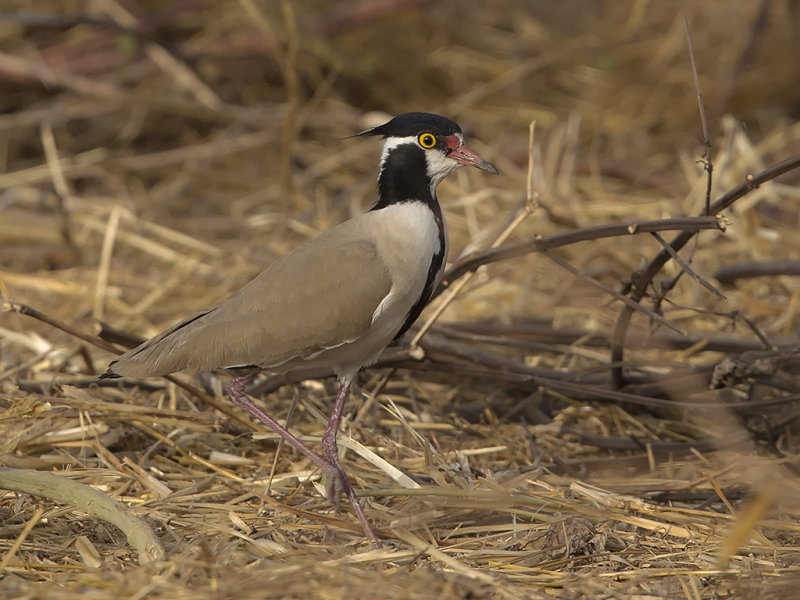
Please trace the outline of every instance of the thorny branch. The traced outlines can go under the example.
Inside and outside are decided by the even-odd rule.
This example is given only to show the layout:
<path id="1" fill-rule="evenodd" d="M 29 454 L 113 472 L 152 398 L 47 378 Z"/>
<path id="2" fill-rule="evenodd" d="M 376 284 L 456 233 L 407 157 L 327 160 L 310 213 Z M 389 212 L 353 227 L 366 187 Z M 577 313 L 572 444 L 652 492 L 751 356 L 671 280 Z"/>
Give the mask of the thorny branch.
<path id="1" fill-rule="evenodd" d="M 724 231 L 724 223 L 717 218 L 700 216 L 701 217 L 684 217 L 636 222 L 605 224 L 569 231 L 545 237 L 511 243 L 471 254 L 456 261 L 445 273 L 441 284 L 434 293 L 433 298 L 439 295 L 454 281 L 469 272 L 475 271 L 481 266 L 531 253 L 536 253 L 580 242 L 640 233 L 673 230 L 681 230 L 694 232 L 705 229 L 715 229 Z"/>
<path id="2" fill-rule="evenodd" d="M 800 153 L 766 169 L 755 175 L 748 175 L 743 182 L 720 197 L 710 206 L 709 215 L 717 215 L 761 185 L 783 174 L 800 167 Z M 674 253 L 679 252 L 692 238 L 697 231 L 681 231 L 670 244 L 672 251 L 662 250 L 652 260 L 634 279 L 630 297 L 634 302 L 640 302 L 652 280 Z M 625 382 L 623 371 L 623 348 L 627 329 L 634 311 L 627 305 L 622 308 L 616 323 L 612 343 L 611 361 L 613 365 L 612 370 L 614 385 L 619 389 Z"/>

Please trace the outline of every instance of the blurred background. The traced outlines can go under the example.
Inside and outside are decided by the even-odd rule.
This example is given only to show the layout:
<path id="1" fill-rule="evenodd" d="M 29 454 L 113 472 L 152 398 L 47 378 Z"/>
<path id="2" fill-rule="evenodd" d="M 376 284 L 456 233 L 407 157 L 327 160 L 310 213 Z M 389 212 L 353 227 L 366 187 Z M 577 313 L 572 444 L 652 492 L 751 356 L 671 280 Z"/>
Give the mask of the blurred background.
<path id="1" fill-rule="evenodd" d="M 684 28 L 689 21 L 714 154 L 747 143 L 752 153 L 735 152 L 733 172 L 720 165 L 715 191 L 740 180 L 746 170 L 797 152 L 800 7 L 791 1 L 691 2 L 544 2 L 381 0 L 357 2 L 216 2 L 197 0 L 146 2 L 99 1 L 36 3 L 6 1 L 0 26 L 0 158 L 4 173 L 0 183 L 0 264 L 16 274 L 66 270 L 55 279 L 92 286 L 105 228 L 113 206 L 122 210 L 106 298 L 93 300 L 96 309 L 122 317 L 157 283 L 178 292 L 201 275 L 204 287 L 233 289 L 265 263 L 303 239 L 367 208 L 373 200 L 378 142 L 345 137 L 403 111 L 437 112 L 460 122 L 472 144 L 501 168 L 502 178 L 462 172 L 439 190 L 451 224 L 454 254 L 497 233 L 525 196 L 530 122 L 536 122 L 535 189 L 543 206 L 517 232 L 522 237 L 612 220 L 697 214 L 703 195 L 701 127 Z M 141 248 L 157 232 L 142 230 L 143 222 L 168 228 L 215 248 L 171 247 L 177 255 Z M 617 278 L 638 261 L 637 240 L 623 247 L 630 260 L 614 272 L 607 249 L 594 247 L 586 265 Z M 552 287 L 540 265 L 528 263 L 515 278 L 537 287 Z M 25 285 L 14 287 L 14 297 L 50 302 Z M 246 261 L 251 273 L 230 273 L 238 261 Z M 524 309 L 505 297 L 503 307 L 516 314 Z"/>
<path id="2" fill-rule="evenodd" d="M 300 242 L 368 208 L 374 200 L 380 143 L 349 136 L 405 111 L 436 112 L 461 123 L 468 144 L 500 169 L 500 177 L 462 169 L 438 188 L 450 230 L 451 259 L 490 245 L 526 204 L 530 185 L 535 209 L 511 234 L 511 242 L 598 224 L 701 214 L 706 192 L 703 133 L 686 34 L 688 22 L 714 163 L 712 201 L 753 173 L 800 152 L 800 4 L 791 0 L 624 1 L 414 0 L 281 1 L 145 0 L 5 0 L 0 7 L 0 290 L 5 298 L 32 306 L 80 331 L 95 332 L 99 320 L 145 337 L 225 296 Z M 483 268 L 440 319 L 445 322 L 537 325 L 607 337 L 622 307 L 596 286 L 535 253 Z M 730 334 L 758 348 L 760 333 L 781 344 L 797 344 L 798 280 L 783 275 L 736 282 L 721 299 L 684 276 L 661 307 L 670 320 L 692 336 Z M 722 266 L 757 260 L 800 259 L 798 173 L 791 172 L 751 193 L 725 214 L 728 233 L 704 232 L 689 246 L 684 258 L 708 280 Z M 0 313 L 0 386 L 9 399 L 25 392 L 34 404 L 60 396 L 34 384 L 93 378 L 111 357 L 37 321 Z M 394 393 L 429 403 L 435 419 L 447 419 L 451 407 L 475 402 L 470 433 L 436 439 L 445 449 L 515 439 L 521 455 L 474 458 L 487 471 L 528 461 L 526 430 L 493 422 L 485 405 L 492 392 L 457 379 L 430 381 L 403 376 Z M 735 418 L 653 412 L 637 416 L 637 426 L 609 408 L 576 404 L 547 413 L 553 422 L 586 433 L 692 440 Z M 662 248 L 651 236 L 629 236 L 566 246 L 556 253 L 580 272 L 618 290 Z M 626 360 L 658 361 L 656 369 L 718 361 L 722 353 L 648 346 L 654 324 L 636 314 Z M 650 469 L 642 481 L 618 473 L 604 485 L 633 493 L 665 485 L 716 488 L 702 475 L 710 463 L 691 457 L 679 468 Z M 561 370 L 607 368 L 608 349 L 584 346 L 563 353 L 519 352 L 524 364 Z M 614 453 L 555 434 L 540 422 L 539 450 L 544 457 L 614 459 Z M 20 454 L 53 449 L 17 435 L 0 450 Z M 760 450 L 737 448 L 741 469 L 764 468 Z M 486 582 L 461 573 L 466 580 L 453 588 L 480 598 Z M 736 484 L 756 481 L 724 462 L 712 465 Z M 796 436 L 785 434 L 775 462 L 794 456 Z M 417 573 L 418 597 L 445 584 Z M 786 557 L 758 568 L 789 568 L 797 559 L 788 549 Z M 784 546 L 799 547 L 787 512 Z M 550 484 L 565 492 L 582 474 Z M 663 594 L 684 590 L 681 580 L 671 580 Z M 757 539 L 760 549 L 780 545 L 774 537 Z M 587 500 L 584 518 L 602 523 Z M 681 270 L 672 262 L 661 273 L 667 278 Z M 724 590 L 702 579 L 703 593 Z M 616 535 L 635 535 L 629 522 Z M 139 402 L 163 402 L 142 392 Z M 50 428 L 67 427 L 50 414 Z M 705 564 L 687 556 L 692 569 Z M 744 385 L 733 396 L 747 398 Z"/>

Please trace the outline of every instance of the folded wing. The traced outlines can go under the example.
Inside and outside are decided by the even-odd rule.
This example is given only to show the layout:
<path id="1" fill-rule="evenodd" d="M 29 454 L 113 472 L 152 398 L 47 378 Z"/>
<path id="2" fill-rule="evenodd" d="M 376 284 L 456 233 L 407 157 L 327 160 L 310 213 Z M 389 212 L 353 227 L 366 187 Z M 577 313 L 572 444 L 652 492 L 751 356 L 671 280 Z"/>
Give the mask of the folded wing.
<path id="1" fill-rule="evenodd" d="M 359 232 L 353 221 L 349 221 L 307 242 L 277 260 L 254 279 L 219 305 L 190 317 L 121 356 L 110 365 L 108 376 L 158 376 L 189 368 L 196 370 L 247 365 L 275 367 L 293 359 L 311 357 L 323 351 L 356 340 L 369 330 L 375 310 L 392 288 L 391 277 L 372 240 Z"/>

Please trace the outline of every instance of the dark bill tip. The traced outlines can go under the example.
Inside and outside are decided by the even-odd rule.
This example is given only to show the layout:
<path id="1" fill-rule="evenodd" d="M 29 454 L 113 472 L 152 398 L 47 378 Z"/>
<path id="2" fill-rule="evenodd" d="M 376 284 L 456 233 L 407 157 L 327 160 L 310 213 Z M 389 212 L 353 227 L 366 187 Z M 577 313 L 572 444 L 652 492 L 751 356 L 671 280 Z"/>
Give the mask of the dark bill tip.
<path id="1" fill-rule="evenodd" d="M 461 146 L 451 151 L 447 156 L 460 164 L 466 166 L 472 166 L 485 171 L 489 173 L 497 175 L 499 172 L 494 165 L 483 159 L 475 152 L 465 145 L 463 143 Z"/>
<path id="2" fill-rule="evenodd" d="M 481 162 L 473 164 L 474 166 L 489 173 L 496 175 L 499 175 L 499 171 L 493 164 L 487 161 L 483 160 Z"/>

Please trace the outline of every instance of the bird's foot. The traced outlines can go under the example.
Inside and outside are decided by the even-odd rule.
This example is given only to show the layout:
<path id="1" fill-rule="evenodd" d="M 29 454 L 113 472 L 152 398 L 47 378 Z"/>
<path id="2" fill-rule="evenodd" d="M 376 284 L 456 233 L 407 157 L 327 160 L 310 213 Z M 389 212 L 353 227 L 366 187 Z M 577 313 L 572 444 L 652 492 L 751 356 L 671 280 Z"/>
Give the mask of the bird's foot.
<path id="1" fill-rule="evenodd" d="M 336 512 L 340 512 L 341 506 L 341 496 L 347 495 L 356 516 L 361 524 L 365 534 L 371 539 L 374 549 L 381 549 L 382 545 L 373 530 L 371 525 L 342 465 L 339 457 L 335 429 L 328 427 L 323 435 L 321 440 L 324 460 L 329 463 L 330 468 L 325 469 L 326 479 L 326 496 L 335 508 Z"/>
<path id="2" fill-rule="evenodd" d="M 323 457 L 316 454 L 305 444 L 287 430 L 273 418 L 253 403 L 246 394 L 245 388 L 250 379 L 246 375 L 233 379 L 228 385 L 228 393 L 234 403 L 274 430 L 291 446 L 306 456 L 323 471 L 326 477 L 326 496 L 338 513 L 341 509 L 341 497 L 346 494 L 350 501 L 354 512 L 366 535 L 372 542 L 374 548 L 379 549 L 381 545 L 371 526 L 343 468 L 339 459 L 336 441 L 336 432 L 348 386 L 343 386 L 339 393 L 334 413 L 322 437 Z"/>
<path id="3" fill-rule="evenodd" d="M 325 496 L 332 505 L 337 513 L 341 513 L 341 500 L 346 491 L 346 484 L 342 472 L 331 464 L 329 469 L 325 469 Z"/>
<path id="4" fill-rule="evenodd" d="M 337 513 L 341 511 L 341 499 L 343 495 L 347 495 L 353 509 L 353 511 L 360 523 L 366 536 L 370 539 L 375 549 L 381 549 L 382 546 L 373 529 L 369 521 L 350 481 L 340 464 L 337 456 L 336 464 L 332 464 L 330 470 L 326 470 L 326 496 L 333 506 Z"/>

